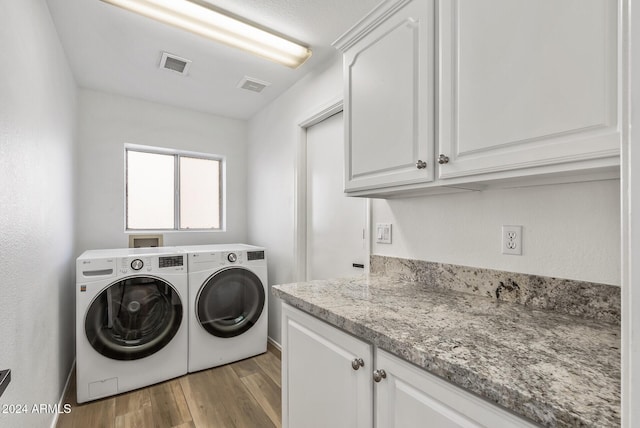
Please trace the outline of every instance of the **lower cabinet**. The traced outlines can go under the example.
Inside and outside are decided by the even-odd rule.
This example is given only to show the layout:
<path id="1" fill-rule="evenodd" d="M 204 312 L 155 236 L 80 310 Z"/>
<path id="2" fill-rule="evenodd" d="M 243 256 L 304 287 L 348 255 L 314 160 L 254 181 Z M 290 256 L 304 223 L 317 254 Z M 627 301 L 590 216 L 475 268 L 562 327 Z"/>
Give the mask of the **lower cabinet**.
<path id="1" fill-rule="evenodd" d="M 375 413 L 376 427 L 395 428 L 429 427 L 446 428 L 469 427 L 533 427 L 537 426 L 522 419 L 488 402 L 381 349 L 376 349 L 376 363 L 377 371 L 374 371 L 374 378 L 380 381 L 376 383 Z"/>
<path id="2" fill-rule="evenodd" d="M 317 319 L 288 305 L 283 304 L 282 315 L 283 324 L 282 333 L 282 428 L 369 428 L 373 426 L 373 384 L 371 373 L 373 350 L 372 346 Z"/>
<path id="3" fill-rule="evenodd" d="M 283 428 L 316 427 L 349 428 L 372 427 L 385 428 L 433 427 L 438 428 L 461 427 L 533 427 L 537 426 L 447 382 L 385 351 L 379 349 L 287 304 L 283 304 L 282 319 L 282 412 Z"/>

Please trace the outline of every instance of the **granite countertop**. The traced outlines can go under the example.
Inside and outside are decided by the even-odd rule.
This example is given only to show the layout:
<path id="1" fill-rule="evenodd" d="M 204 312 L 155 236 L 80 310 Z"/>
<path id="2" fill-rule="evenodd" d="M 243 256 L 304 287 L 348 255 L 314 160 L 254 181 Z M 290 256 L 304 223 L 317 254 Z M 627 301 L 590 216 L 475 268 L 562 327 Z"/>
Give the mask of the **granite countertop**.
<path id="1" fill-rule="evenodd" d="M 616 325 L 546 310 L 528 308 L 519 304 L 496 301 L 485 297 L 430 287 L 425 284 L 376 275 L 362 277 L 304 282 L 273 286 L 273 293 L 284 301 L 329 323 L 512 411 L 545 426 L 594 426 L 603 427 L 620 425 L 620 330 Z"/>

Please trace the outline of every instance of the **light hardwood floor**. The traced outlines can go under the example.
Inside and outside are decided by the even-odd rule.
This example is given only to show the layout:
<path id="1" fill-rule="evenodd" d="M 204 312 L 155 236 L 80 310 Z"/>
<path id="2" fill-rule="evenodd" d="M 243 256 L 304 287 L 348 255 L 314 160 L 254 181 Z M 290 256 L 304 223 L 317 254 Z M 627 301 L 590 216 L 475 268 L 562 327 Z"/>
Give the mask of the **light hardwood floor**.
<path id="1" fill-rule="evenodd" d="M 267 353 L 231 364 L 190 374 L 145 388 L 84 404 L 77 404 L 74 372 L 64 402 L 72 405 L 70 414 L 60 414 L 57 428 L 134 428 L 171 428 L 209 428 L 242 428 L 281 427 L 281 355 L 270 343 Z"/>

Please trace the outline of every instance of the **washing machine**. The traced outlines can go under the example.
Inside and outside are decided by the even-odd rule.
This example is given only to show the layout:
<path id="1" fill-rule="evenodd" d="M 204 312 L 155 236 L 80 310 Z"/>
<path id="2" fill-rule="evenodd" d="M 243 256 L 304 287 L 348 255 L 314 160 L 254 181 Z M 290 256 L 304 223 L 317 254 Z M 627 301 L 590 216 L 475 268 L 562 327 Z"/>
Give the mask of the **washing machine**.
<path id="1" fill-rule="evenodd" d="M 184 246 L 179 248 L 187 253 L 189 274 L 189 291 L 190 301 L 188 371 L 193 372 L 233 362 L 266 352 L 267 344 L 267 304 L 268 300 L 267 277 L 267 260 L 264 248 L 240 244 L 222 245 Z"/>
<path id="2" fill-rule="evenodd" d="M 80 403 L 132 390 L 186 374 L 187 370 L 188 328 L 188 283 L 186 255 L 178 249 L 167 247 L 154 248 L 99 250 L 86 251 L 77 259 L 76 268 L 77 287 L 76 292 L 76 349 L 77 401 Z"/>

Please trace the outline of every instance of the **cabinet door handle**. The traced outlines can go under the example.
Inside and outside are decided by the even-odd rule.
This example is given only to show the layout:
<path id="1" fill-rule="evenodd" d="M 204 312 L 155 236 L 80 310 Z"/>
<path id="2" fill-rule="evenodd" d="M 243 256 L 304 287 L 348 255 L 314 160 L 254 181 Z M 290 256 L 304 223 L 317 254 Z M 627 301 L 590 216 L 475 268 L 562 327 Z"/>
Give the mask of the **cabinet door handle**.
<path id="1" fill-rule="evenodd" d="M 427 163 L 425 161 L 419 160 L 416 163 L 417 170 L 418 169 L 425 169 L 427 167 Z"/>
<path id="2" fill-rule="evenodd" d="M 354 358 L 351 363 L 352 367 L 354 370 L 358 370 L 360 367 L 364 367 L 365 364 L 363 359 L 361 358 Z"/>
<path id="3" fill-rule="evenodd" d="M 440 154 L 438 159 L 438 163 L 442 165 L 443 164 L 447 164 L 449 161 L 449 157 L 443 154 Z"/>
<path id="4" fill-rule="evenodd" d="M 373 373 L 373 380 L 377 383 L 381 381 L 382 379 L 386 379 L 387 376 L 385 371 L 382 369 L 378 369 L 380 370 L 375 370 Z"/>

